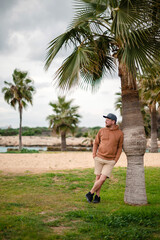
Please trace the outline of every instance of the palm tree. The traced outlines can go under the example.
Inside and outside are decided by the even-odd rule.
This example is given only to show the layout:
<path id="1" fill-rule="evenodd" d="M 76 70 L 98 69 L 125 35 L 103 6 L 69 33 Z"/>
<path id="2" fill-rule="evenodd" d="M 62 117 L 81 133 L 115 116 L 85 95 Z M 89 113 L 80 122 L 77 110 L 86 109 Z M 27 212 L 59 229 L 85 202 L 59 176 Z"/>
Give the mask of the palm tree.
<path id="1" fill-rule="evenodd" d="M 158 134 L 157 123 L 157 113 L 158 109 L 160 106 L 160 80 L 159 71 L 157 71 L 157 74 L 153 76 L 153 74 L 149 74 L 141 76 L 139 78 L 140 96 L 142 101 L 149 109 L 150 114 L 151 118 L 151 147 L 150 152 L 155 153 L 153 152 L 158 152 L 158 147 L 157 138 Z"/>
<path id="2" fill-rule="evenodd" d="M 66 32 L 51 41 L 49 45 L 45 66 L 47 71 L 53 60 L 59 51 L 63 46 L 73 46 L 73 53 L 65 59 L 62 65 L 56 73 L 57 83 L 60 88 L 65 90 L 78 85 L 83 85 L 87 86 L 90 84 L 93 88 L 97 86 L 106 72 L 110 72 L 115 69 L 115 64 L 118 63 L 118 73 L 121 80 L 122 102 L 123 129 L 124 135 L 124 150 L 127 156 L 128 164 L 127 170 L 126 187 L 124 201 L 129 204 L 138 205 L 147 204 L 144 173 L 143 158 L 146 146 L 146 140 L 144 132 L 143 121 L 140 109 L 138 91 L 136 81 L 136 69 L 144 71 L 146 66 L 149 66 L 150 62 L 154 60 L 157 52 L 156 48 L 159 49 L 157 33 L 157 29 L 154 23 L 154 29 L 152 22 L 152 11 L 154 0 L 147 1 L 141 0 L 134 1 L 130 0 L 108 1 L 110 0 L 76 0 L 77 12 L 71 25 Z M 157 14 L 156 9 L 154 14 Z"/>
<path id="3" fill-rule="evenodd" d="M 16 69 L 15 69 L 12 75 L 13 81 L 13 83 L 5 81 L 6 87 L 2 88 L 2 92 L 4 93 L 4 97 L 5 101 L 9 104 L 14 108 L 16 108 L 16 105 L 18 105 L 19 114 L 20 118 L 19 131 L 19 150 L 23 149 L 22 148 L 22 115 L 23 107 L 25 110 L 28 105 L 27 106 L 27 102 L 31 104 L 32 104 L 33 96 L 34 91 L 35 93 L 35 89 L 33 85 L 31 84 L 33 83 L 31 79 L 28 78 L 28 72 L 23 72 Z"/>
<path id="4" fill-rule="evenodd" d="M 84 139 L 82 143 L 86 143 L 90 145 L 89 146 L 93 147 L 93 143 L 96 136 L 98 132 L 98 129 L 89 129 L 88 132 L 87 136 L 88 135 L 86 139 L 85 140 Z"/>
<path id="5" fill-rule="evenodd" d="M 143 118 L 145 132 L 146 136 L 149 136 L 150 132 L 150 127 L 151 129 L 150 122 L 150 116 L 148 112 L 148 109 L 146 107 L 146 103 L 143 101 L 142 103 L 142 96 L 140 99 L 141 111 Z M 119 110 L 120 112 L 121 117 L 122 115 L 122 97 L 120 92 L 117 92 L 115 95 L 117 96 L 114 106 L 115 106 L 115 110 Z M 139 88 L 139 92 L 141 95 L 141 88 L 140 90 Z M 140 88 L 140 86 L 138 87 Z"/>
<path id="6" fill-rule="evenodd" d="M 71 104 L 73 101 L 74 100 L 66 101 L 65 96 L 61 97 L 59 95 L 58 100 L 58 102 L 52 103 L 51 101 L 49 104 L 53 109 L 54 114 L 48 116 L 47 119 L 49 121 L 49 125 L 56 133 L 61 135 L 61 151 L 65 151 L 66 149 L 66 135 L 69 131 L 70 132 L 73 134 L 74 134 L 77 127 L 77 125 L 79 122 L 79 118 L 81 117 L 77 112 L 79 106 L 71 106 Z"/>
<path id="7" fill-rule="evenodd" d="M 122 99 L 121 92 L 118 92 L 114 94 L 117 96 L 114 106 L 115 108 L 115 110 L 119 110 L 120 112 L 121 117 L 122 115 Z"/>

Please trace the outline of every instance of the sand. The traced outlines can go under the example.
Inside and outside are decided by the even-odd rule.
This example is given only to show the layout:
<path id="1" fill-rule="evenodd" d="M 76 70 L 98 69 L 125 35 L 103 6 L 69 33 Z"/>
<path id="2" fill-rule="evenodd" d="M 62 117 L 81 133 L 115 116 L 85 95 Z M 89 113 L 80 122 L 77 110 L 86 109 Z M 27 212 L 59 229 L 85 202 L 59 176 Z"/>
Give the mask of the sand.
<path id="1" fill-rule="evenodd" d="M 37 173 L 50 172 L 56 170 L 78 169 L 93 168 L 94 166 L 94 161 L 92 157 L 92 152 L 47 152 L 41 152 L 43 153 L 29 154 L 10 154 L 4 153 L 0 154 L 0 170 L 4 173 L 24 173 L 28 171 L 32 173 Z M 24 146 L 51 146 L 55 145 L 60 144 L 60 137 L 50 137 L 40 136 L 42 137 L 35 136 L 31 137 L 23 136 L 22 141 Z M 160 153 L 146 153 L 144 157 L 144 166 L 156 167 L 160 167 Z M 0 136 L 0 146 L 18 146 L 18 136 L 4 137 Z M 85 141 L 87 138 L 80 138 L 68 137 L 67 140 L 67 145 L 82 146 L 87 146 L 89 143 L 89 141 Z M 127 161 L 124 151 L 120 158 L 115 167 L 127 167 Z"/>
<path id="2" fill-rule="evenodd" d="M 79 169 L 92 168 L 94 167 L 94 163 L 91 152 L 55 152 L 51 153 L 28 154 L 0 154 L 0 171 L 3 173 L 12 173 L 16 174 L 29 172 L 32 173 L 38 173 L 51 172 L 56 170 L 60 170 Z M 147 167 L 160 167 L 160 153 L 146 153 L 144 157 L 144 166 Z M 127 167 L 127 162 L 126 158 L 125 153 L 122 153 L 120 158 L 115 167 Z"/>

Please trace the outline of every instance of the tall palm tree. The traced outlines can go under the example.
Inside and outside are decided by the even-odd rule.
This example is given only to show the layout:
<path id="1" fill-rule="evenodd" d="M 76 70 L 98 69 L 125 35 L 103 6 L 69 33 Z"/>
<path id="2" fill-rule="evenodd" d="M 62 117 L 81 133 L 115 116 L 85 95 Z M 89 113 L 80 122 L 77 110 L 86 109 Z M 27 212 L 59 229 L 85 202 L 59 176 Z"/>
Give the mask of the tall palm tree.
<path id="1" fill-rule="evenodd" d="M 150 152 L 155 153 L 153 152 L 158 152 L 158 144 L 157 139 L 158 135 L 157 122 L 157 113 L 158 109 L 160 106 L 160 72 L 158 71 L 157 70 L 157 74 L 153 76 L 153 74 L 149 74 L 141 76 L 139 78 L 140 96 L 142 101 L 149 109 L 150 114 L 151 118 L 151 147 Z"/>
<path id="2" fill-rule="evenodd" d="M 143 118 L 145 132 L 146 136 L 149 136 L 150 134 L 150 127 L 151 129 L 150 122 L 150 115 L 147 108 L 146 109 L 146 104 L 143 100 L 142 102 L 141 90 L 139 85 L 140 99 L 141 111 Z M 122 115 L 122 97 L 120 92 L 117 92 L 115 95 L 118 97 L 116 98 L 114 106 L 115 106 L 115 110 L 119 110 L 120 112 L 121 117 Z"/>
<path id="3" fill-rule="evenodd" d="M 33 81 L 32 80 L 28 78 L 28 72 L 23 72 L 16 69 L 15 69 L 12 75 L 13 80 L 13 84 L 12 82 L 8 82 L 6 81 L 4 82 L 6 86 L 2 88 L 2 92 L 4 93 L 4 97 L 5 101 L 9 104 L 15 109 L 18 104 L 18 109 L 20 118 L 19 129 L 19 150 L 23 149 L 22 148 L 22 116 L 23 108 L 26 109 L 28 103 L 32 104 L 33 96 L 34 91 L 35 93 L 35 89 L 33 85 L 32 86 Z"/>
<path id="4" fill-rule="evenodd" d="M 118 74 L 121 79 L 122 101 L 123 130 L 124 134 L 124 150 L 127 156 L 128 164 L 127 170 L 126 187 L 124 201 L 129 204 L 136 204 L 140 205 L 147 204 L 147 200 L 145 186 L 143 158 L 146 146 L 146 141 L 144 131 L 142 116 L 140 111 L 138 91 L 136 81 L 136 70 L 145 71 L 145 66 L 149 66 L 150 62 L 153 61 L 159 48 L 157 39 L 158 31 L 154 23 L 154 29 L 152 22 L 152 10 L 154 1 L 136 0 L 76 0 L 77 11 L 72 23 L 66 32 L 51 41 L 49 45 L 48 50 L 45 67 L 48 69 L 56 55 L 63 46 L 73 46 L 73 53 L 65 59 L 62 65 L 58 70 L 56 74 L 57 82 L 59 87 L 65 90 L 78 85 L 86 85 L 90 84 L 93 88 L 97 86 L 106 72 L 110 72 L 115 69 L 115 64 L 118 63 Z M 157 0 L 155 4 L 159 4 Z M 157 14 L 156 9 L 154 14 Z"/>
<path id="5" fill-rule="evenodd" d="M 64 151 L 66 150 L 66 135 L 69 131 L 70 132 L 73 134 L 74 134 L 77 127 L 78 122 L 79 124 L 79 119 L 81 116 L 77 113 L 79 106 L 71 106 L 71 105 L 73 101 L 74 100 L 66 101 L 65 96 L 61 97 L 59 95 L 58 100 L 58 102 L 52 103 L 51 101 L 49 104 L 53 109 L 54 114 L 48 116 L 47 119 L 49 122 L 50 128 L 52 128 L 56 133 L 61 135 L 61 150 Z"/>

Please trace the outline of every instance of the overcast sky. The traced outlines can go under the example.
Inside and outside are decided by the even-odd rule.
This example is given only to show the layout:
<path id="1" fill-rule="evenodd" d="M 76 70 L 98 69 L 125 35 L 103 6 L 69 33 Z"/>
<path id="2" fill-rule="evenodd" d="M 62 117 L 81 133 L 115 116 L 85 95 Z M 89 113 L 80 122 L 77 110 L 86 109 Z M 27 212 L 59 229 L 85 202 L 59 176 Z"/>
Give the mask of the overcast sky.
<path id="1" fill-rule="evenodd" d="M 20 70 L 29 72 L 29 77 L 34 80 L 34 85 L 36 89 L 36 92 L 33 98 L 33 106 L 29 105 L 28 109 L 23 111 L 23 126 L 28 126 L 32 127 L 41 126 L 49 126 L 46 117 L 53 112 L 48 102 L 57 101 L 57 97 L 59 94 L 59 90 L 54 87 L 53 82 L 54 74 L 64 59 L 67 55 L 67 53 L 64 49 L 55 59 L 49 70 L 45 72 L 44 67 L 47 46 L 50 41 L 65 31 L 73 18 L 74 13 L 73 0 L 0 0 L 0 68 L 0 88 L 4 87 L 4 81 L 12 82 L 12 74 L 15 68 Z M 66 96 L 67 100 L 74 99 L 73 104 L 80 106 L 79 113 L 82 117 L 79 126 L 91 127 L 98 126 L 104 126 L 104 119 L 102 116 L 110 112 L 115 113 L 120 121 L 119 111 L 115 111 L 114 104 L 116 98 L 115 93 L 120 91 L 120 80 L 116 74 L 113 76 L 108 76 L 104 78 L 100 87 L 96 93 L 91 93 L 91 90 L 86 91 L 78 88 L 70 91 Z M 5 102 L 1 90 L 0 93 L 0 127 L 5 127 L 10 126 L 15 127 L 19 127 L 19 114 Z"/>

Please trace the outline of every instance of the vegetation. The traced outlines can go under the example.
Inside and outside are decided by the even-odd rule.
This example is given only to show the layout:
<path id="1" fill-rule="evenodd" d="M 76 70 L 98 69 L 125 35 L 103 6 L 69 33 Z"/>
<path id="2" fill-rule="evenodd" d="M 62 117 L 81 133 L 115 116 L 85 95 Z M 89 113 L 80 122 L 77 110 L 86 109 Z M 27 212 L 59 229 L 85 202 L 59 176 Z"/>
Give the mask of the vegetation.
<path id="1" fill-rule="evenodd" d="M 18 105 L 19 117 L 20 117 L 19 132 L 19 150 L 23 149 L 22 148 L 22 113 L 23 109 L 26 109 L 28 105 L 27 103 L 28 103 L 32 104 L 33 94 L 35 91 L 32 80 L 28 78 L 28 72 L 22 72 L 16 69 L 15 69 L 12 75 L 13 81 L 13 83 L 8 82 L 6 81 L 4 82 L 6 86 L 7 87 L 2 88 L 2 92 L 4 93 L 4 98 L 6 102 L 14 108 Z"/>
<path id="2" fill-rule="evenodd" d="M 139 81 L 140 95 L 141 101 L 144 107 L 147 108 L 149 113 L 150 113 L 151 125 L 151 152 L 158 152 L 158 142 L 157 144 L 158 130 L 157 118 L 158 116 L 158 109 L 160 109 L 160 72 L 159 67 L 157 71 L 155 69 L 155 71 L 154 75 L 150 73 L 147 74 L 139 77 Z"/>
<path id="3" fill-rule="evenodd" d="M 6 175 L 0 174 L 0 203 L 1 207 L 0 224 L 0 239 L 13 240 L 25 239 L 40 240 L 40 239 L 47 240 L 91 240 L 95 239 L 120 240 L 156 240 L 160 239 L 160 192 L 158 191 L 160 183 L 159 174 L 159 168 L 145 168 L 146 182 L 146 187 L 148 199 L 148 205 L 135 207 L 124 204 L 123 199 L 125 188 L 126 168 L 114 168 L 112 176 L 103 187 L 100 204 L 89 204 L 85 198 L 85 194 L 91 186 L 94 180 L 93 169 L 83 170 L 61 171 L 37 175 L 32 175 L 28 173 L 24 175 Z"/>
<path id="4" fill-rule="evenodd" d="M 146 103 L 148 102 L 144 100 L 145 95 L 141 93 L 143 93 L 145 91 L 142 86 L 142 82 L 141 81 L 141 86 L 139 86 L 140 97 L 141 101 L 141 111 L 143 118 L 145 133 L 147 138 L 150 138 L 151 136 L 151 111 L 149 111 L 149 104 Z M 154 114 L 154 119 L 155 117 L 154 123 L 156 119 L 156 124 L 154 124 L 154 130 L 156 126 L 156 139 L 155 146 L 157 146 L 157 136 L 160 140 L 160 134 L 158 134 L 158 130 L 160 127 L 159 121 L 160 117 L 160 114 L 158 112 L 158 104 L 160 103 L 156 102 L 158 103 L 157 106 L 156 114 Z M 122 114 L 122 97 L 120 92 L 118 92 L 115 94 L 117 97 L 115 101 L 115 109 L 120 111 L 121 116 Z M 151 88 L 148 88 L 149 95 L 151 94 L 152 90 L 153 89 L 149 90 Z M 159 90 L 160 88 L 157 88 L 157 95 L 159 94 Z M 154 98 L 154 97 L 150 99 L 150 102 L 152 102 Z M 151 85 L 154 84 L 154 80 L 153 82 L 151 81 L 150 83 Z M 149 85 L 149 81 L 145 83 L 148 85 Z M 154 145 L 153 142 L 152 145 Z M 152 128 L 153 130 L 153 125 Z M 120 124 L 121 126 L 121 123 Z"/>
<path id="5" fill-rule="evenodd" d="M 115 92 L 116 98 L 114 105 L 115 109 L 115 110 L 119 110 L 121 117 L 122 115 L 122 99 L 121 92 L 117 92 L 116 94 Z"/>
<path id="6" fill-rule="evenodd" d="M 47 136 L 51 136 L 52 132 L 52 130 L 46 127 L 38 127 L 34 128 L 26 127 L 22 127 L 22 136 L 42 136 L 40 135 Z M 89 127 L 91 128 L 83 127 L 77 127 L 77 129 L 75 131 L 75 137 L 88 137 L 90 131 L 97 131 L 102 127 L 96 126 L 98 127 Z M 19 128 L 8 128 L 6 129 L 0 129 L 0 136 L 14 136 L 18 135 L 19 131 Z"/>
<path id="7" fill-rule="evenodd" d="M 50 137 L 51 133 L 51 130 L 46 127 L 37 127 L 33 128 L 29 127 L 22 127 L 22 136 L 34 136 L 45 135 L 49 135 Z M 6 129 L 0 129 L 0 135 L 3 136 L 14 136 L 18 135 L 19 131 L 19 128 L 12 128 L 10 127 Z"/>
<path id="8" fill-rule="evenodd" d="M 94 128 L 92 130 L 91 128 L 88 132 L 87 136 L 85 137 L 87 137 L 83 142 L 83 143 L 87 143 L 91 146 L 93 146 L 93 143 L 96 136 L 99 130 L 100 129 Z"/>
<path id="9" fill-rule="evenodd" d="M 60 134 L 61 138 L 61 150 L 64 151 L 66 150 L 66 136 L 68 132 L 74 134 L 77 127 L 78 127 L 79 119 L 81 117 L 78 113 L 78 110 L 79 106 L 71 106 L 71 105 L 73 101 L 74 100 L 66 101 L 65 97 L 60 97 L 59 95 L 58 100 L 58 101 L 54 103 L 50 102 L 49 106 L 50 105 L 51 106 L 54 113 L 54 114 L 48 116 L 47 119 L 49 122 L 49 126 L 56 134 Z"/>
<path id="10" fill-rule="evenodd" d="M 140 111 L 139 96 L 136 80 L 137 71 L 145 72 L 150 65 L 158 59 L 159 47 L 159 2 L 154 0 L 146 1 L 147 0 L 135 1 L 126 0 L 114 1 L 101 1 L 95 0 L 91 1 L 85 0 L 76 0 L 75 5 L 77 10 L 74 18 L 70 26 L 67 31 L 51 41 L 49 45 L 47 55 L 45 67 L 48 69 L 59 51 L 64 46 L 73 46 L 73 51 L 63 62 L 60 68 L 57 70 L 56 77 L 57 86 L 64 90 L 77 86 L 86 86 L 90 85 L 93 88 L 97 86 L 106 72 L 111 72 L 118 66 L 118 74 L 121 80 L 123 128 L 124 136 L 124 150 L 127 156 L 128 166 L 127 182 L 124 201 L 129 204 L 138 204 L 142 205 L 147 203 L 144 172 L 143 158 L 146 146 L 146 142 L 142 116 Z"/>
<path id="11" fill-rule="evenodd" d="M 15 149 L 10 149 L 12 148 L 8 149 L 7 148 L 7 153 L 39 153 L 39 151 L 38 150 L 30 149 L 22 148 L 21 150 Z"/>

